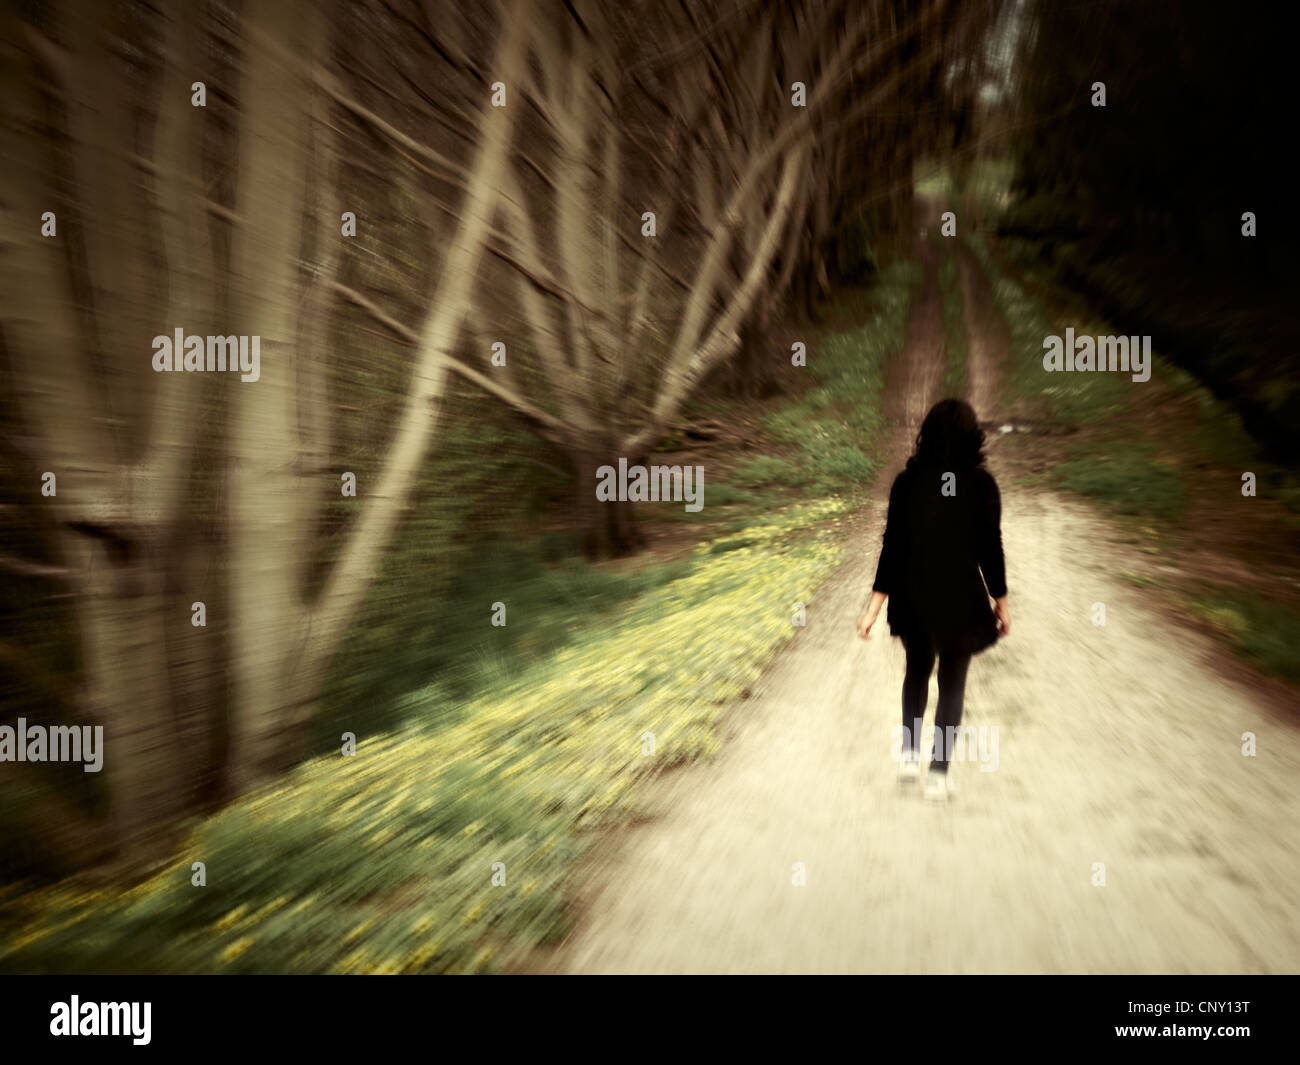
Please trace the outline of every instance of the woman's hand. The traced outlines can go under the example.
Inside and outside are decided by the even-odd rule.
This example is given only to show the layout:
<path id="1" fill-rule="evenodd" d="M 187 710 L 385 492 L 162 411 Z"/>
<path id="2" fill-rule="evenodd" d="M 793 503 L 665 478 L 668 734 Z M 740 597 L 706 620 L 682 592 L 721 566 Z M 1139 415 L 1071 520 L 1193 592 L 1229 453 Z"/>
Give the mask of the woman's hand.
<path id="1" fill-rule="evenodd" d="M 1007 605 L 1007 597 L 1004 596 L 995 600 L 995 618 L 997 623 L 1000 636 L 1003 637 L 1007 636 L 1010 630 L 1010 624 L 1009 611 Z"/>
<path id="2" fill-rule="evenodd" d="M 871 598 L 863 614 L 859 620 L 857 627 L 858 636 L 862 639 L 867 639 L 872 628 L 879 615 L 881 607 L 887 598 L 884 593 L 873 591 Z"/>

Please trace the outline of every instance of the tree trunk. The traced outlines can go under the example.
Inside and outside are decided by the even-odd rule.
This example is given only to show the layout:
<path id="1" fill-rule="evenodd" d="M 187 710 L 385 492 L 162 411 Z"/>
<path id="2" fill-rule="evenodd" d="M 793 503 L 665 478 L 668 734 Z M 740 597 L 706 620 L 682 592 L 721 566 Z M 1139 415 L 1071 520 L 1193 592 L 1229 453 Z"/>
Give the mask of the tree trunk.
<path id="1" fill-rule="evenodd" d="M 271 50 L 277 46 L 311 61 L 312 5 L 287 0 L 271 5 L 255 5 L 247 11 L 246 77 L 240 95 L 248 104 L 241 127 L 239 201 L 243 217 L 232 256 L 237 333 L 261 337 L 260 380 L 229 382 L 234 393 L 230 475 L 232 696 L 236 713 L 231 734 L 230 764 L 238 789 L 284 769 L 289 738 L 284 731 L 288 711 L 303 696 L 288 683 L 305 607 L 297 576 L 302 532 L 294 522 L 301 493 L 311 491 L 291 462 L 297 452 L 295 355 L 320 358 L 318 353 L 295 353 L 296 256 L 301 245 L 301 211 L 307 179 L 307 132 L 301 124 L 310 111 L 311 88 L 302 72 Z"/>
<path id="2" fill-rule="evenodd" d="M 575 511 L 580 523 L 580 542 L 584 554 L 593 560 L 628 556 L 644 545 L 644 537 L 636 527 L 633 502 L 625 499 L 605 500 L 597 498 L 598 470 L 603 466 L 611 466 L 617 475 L 618 457 L 611 442 L 608 447 L 573 450 L 571 458 L 575 474 Z M 645 461 L 643 457 L 627 459 L 629 468 Z"/>
<path id="3" fill-rule="evenodd" d="M 103 725 L 103 773 L 108 795 L 110 853 L 137 865 L 161 854 L 170 841 L 155 829 L 173 811 L 190 809 L 185 781 L 190 778 L 188 759 L 177 747 L 177 727 L 173 716 L 166 658 L 167 628 L 189 624 L 188 613 L 170 618 L 155 546 L 136 539 L 126 554 L 90 537 L 69 532 L 67 553 L 83 582 L 80 599 L 83 673 L 86 679 L 88 724 Z"/>

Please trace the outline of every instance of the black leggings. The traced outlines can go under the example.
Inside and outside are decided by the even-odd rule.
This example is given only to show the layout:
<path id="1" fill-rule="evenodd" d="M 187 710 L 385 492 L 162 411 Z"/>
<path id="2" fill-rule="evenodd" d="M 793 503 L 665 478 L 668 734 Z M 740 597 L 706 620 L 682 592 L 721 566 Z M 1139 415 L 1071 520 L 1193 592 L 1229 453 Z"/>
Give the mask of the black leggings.
<path id="1" fill-rule="evenodd" d="M 936 716 L 936 749 L 932 749 L 931 769 L 946 772 L 950 755 L 949 728 L 956 729 L 961 723 L 967 670 L 971 659 L 971 654 L 944 651 L 938 654 L 938 679 L 939 695 Z M 933 641 L 927 637 L 905 638 L 906 670 L 902 692 L 904 746 L 919 754 L 921 730 L 927 701 L 929 678 L 935 663 L 936 651 Z"/>

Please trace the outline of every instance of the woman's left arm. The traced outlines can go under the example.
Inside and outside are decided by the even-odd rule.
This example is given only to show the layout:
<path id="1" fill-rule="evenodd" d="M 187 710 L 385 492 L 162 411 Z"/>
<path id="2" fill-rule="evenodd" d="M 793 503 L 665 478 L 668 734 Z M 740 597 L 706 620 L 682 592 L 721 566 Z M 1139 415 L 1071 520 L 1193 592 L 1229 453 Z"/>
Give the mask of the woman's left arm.
<path id="1" fill-rule="evenodd" d="M 1004 600 L 1007 594 L 1005 562 L 1000 525 L 1001 511 L 1000 494 L 995 480 L 990 474 L 987 479 L 988 493 L 978 537 L 978 562 L 990 595 L 994 600 Z"/>

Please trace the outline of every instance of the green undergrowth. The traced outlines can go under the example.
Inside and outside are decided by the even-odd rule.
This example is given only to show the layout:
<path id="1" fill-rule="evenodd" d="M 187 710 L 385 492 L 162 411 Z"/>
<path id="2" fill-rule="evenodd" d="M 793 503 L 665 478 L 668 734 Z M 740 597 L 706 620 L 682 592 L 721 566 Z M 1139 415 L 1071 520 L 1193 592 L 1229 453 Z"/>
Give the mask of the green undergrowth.
<path id="1" fill-rule="evenodd" d="M 968 234 L 965 239 L 992 283 L 996 305 L 1010 328 L 1011 352 L 1004 381 L 1010 399 L 1031 410 L 1035 417 L 1059 428 L 1084 423 L 1100 424 L 1132 410 L 1142 383 L 1134 382 L 1130 375 L 1116 372 L 1047 372 L 1043 367 L 1044 338 L 1050 335 L 1064 336 L 1065 326 L 1073 325 L 1076 335 L 1107 335 L 1112 331 L 1097 321 L 1082 321 L 1057 324 L 1051 321 L 1041 302 L 1011 278 L 1004 276 L 980 234 Z M 1151 371 L 1153 378 L 1172 368 L 1153 353 Z"/>
<path id="2" fill-rule="evenodd" d="M 287 778 L 197 825 L 170 867 L 128 892 L 95 890 L 70 881 L 3 900 L 8 919 L 0 935 L 0 969 L 27 972 L 471 972 L 505 967 L 564 934 L 575 863 L 590 845 L 592 828 L 623 825 L 638 816 L 637 783 L 667 767 L 708 757 L 717 749 L 719 715 L 753 683 L 776 650 L 797 632 L 791 617 L 842 559 L 838 526 L 849 507 L 833 498 L 786 509 L 740 535 L 697 546 L 690 572 L 640 596 L 600 634 L 500 683 L 470 703 L 455 724 L 414 722 L 396 731 L 375 735 L 361 731 L 356 755 L 318 756 Z M 193 862 L 205 863 L 207 886 L 191 884 Z"/>
<path id="3" fill-rule="evenodd" d="M 1124 372 L 1046 372 L 1043 367 L 1045 336 L 1063 336 L 1067 325 L 1073 326 L 1076 335 L 1107 336 L 1115 331 L 1096 317 L 1054 322 L 1038 298 L 1005 275 L 978 233 L 965 238 L 992 281 L 997 305 L 1011 333 L 1011 353 L 1004 382 L 1007 403 L 1053 433 L 1080 434 L 1085 441 L 1053 457 L 1050 481 L 1057 487 L 1092 497 L 1123 514 L 1139 514 L 1172 521 L 1183 517 L 1196 479 L 1205 478 L 1207 468 L 1255 472 L 1261 493 L 1275 497 L 1294 514 L 1300 514 L 1300 479 L 1266 460 L 1235 411 L 1190 374 L 1152 351 L 1149 381 L 1135 381 Z M 1176 436 L 1161 411 L 1180 411 Z"/>
<path id="4" fill-rule="evenodd" d="M 818 383 L 793 402 L 764 417 L 761 428 L 771 450 L 737 465 L 725 480 L 739 490 L 796 497 L 816 497 L 835 492 L 857 500 L 869 486 L 879 467 L 879 444 L 883 428 L 883 384 L 886 359 L 902 346 L 912 290 L 918 280 L 919 266 L 901 261 L 884 270 L 872 291 L 874 315 L 868 325 L 829 336 L 809 353 L 807 370 Z"/>
<path id="5" fill-rule="evenodd" d="M 1293 684 L 1300 684 L 1300 657 L 1295 652 L 1300 643 L 1300 617 L 1291 606 L 1264 597 L 1252 590 L 1202 582 L 1192 589 L 1185 598 L 1183 605 L 1226 640 L 1236 653 L 1266 672 L 1279 676 Z"/>
<path id="6" fill-rule="evenodd" d="M 1003 385 L 1011 407 L 1026 414 L 1037 427 L 1068 436 L 1079 433 L 1080 442 L 1044 454 L 1050 459 L 1049 485 L 1091 498 L 1119 514 L 1175 522 L 1184 517 L 1188 493 L 1185 480 L 1189 473 L 1178 455 L 1183 442 L 1164 439 L 1155 424 L 1143 421 L 1141 406 L 1172 389 L 1186 389 L 1196 383 L 1153 351 L 1149 362 L 1151 381 L 1134 381 L 1130 372 L 1048 372 L 1043 366 L 1045 336 L 1065 336 L 1066 325 L 1072 325 L 1077 335 L 1111 335 L 1108 325 L 1095 319 L 1054 322 L 1039 299 L 1002 273 L 982 238 L 976 233 L 966 240 L 992 281 L 996 304 L 1008 324 L 1012 348 Z"/>

